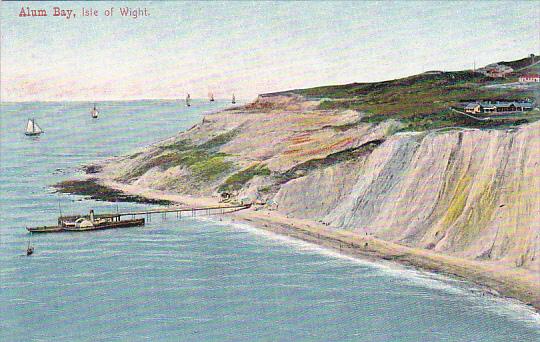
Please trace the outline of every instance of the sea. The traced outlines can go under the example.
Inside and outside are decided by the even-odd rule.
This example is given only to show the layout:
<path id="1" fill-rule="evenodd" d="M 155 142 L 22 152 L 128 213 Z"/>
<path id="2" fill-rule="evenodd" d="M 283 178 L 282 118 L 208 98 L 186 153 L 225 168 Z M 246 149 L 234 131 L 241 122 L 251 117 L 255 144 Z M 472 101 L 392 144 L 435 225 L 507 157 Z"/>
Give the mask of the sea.
<path id="1" fill-rule="evenodd" d="M 265 232 L 249 226 L 207 217 L 183 218 L 157 216 L 142 227 L 79 233 L 30 235 L 24 227 L 55 223 L 59 213 L 112 212 L 156 207 L 145 204 L 100 202 L 77 196 L 56 193 L 52 184 L 81 176 L 81 165 L 130 152 L 174 135 L 200 121 L 203 115 L 231 106 L 228 102 L 195 100 L 189 109 L 183 101 L 146 100 L 117 102 L 98 102 L 99 119 L 92 119 L 89 113 L 94 103 L 82 102 L 1 103 L 0 188 L 0 341 L 473 341 L 540 341 L 540 316 L 530 308 L 515 301 L 493 296 L 466 282 L 387 263 L 350 258 L 318 246 Z M 40 137 L 26 137 L 24 131 L 28 118 L 34 118 L 44 131 Z M 24 255 L 30 239 L 36 251 L 30 256 Z"/>

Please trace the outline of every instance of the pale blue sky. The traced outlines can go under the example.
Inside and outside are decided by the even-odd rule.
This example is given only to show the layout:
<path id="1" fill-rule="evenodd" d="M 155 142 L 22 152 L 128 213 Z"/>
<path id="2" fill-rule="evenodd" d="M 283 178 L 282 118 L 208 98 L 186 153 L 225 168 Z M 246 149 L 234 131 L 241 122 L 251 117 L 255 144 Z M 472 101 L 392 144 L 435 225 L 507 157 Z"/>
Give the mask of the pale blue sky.
<path id="1" fill-rule="evenodd" d="M 240 98 L 251 99 L 259 93 L 321 85 L 386 80 L 418 73 L 432 69 L 454 70 L 472 68 L 474 60 L 478 66 L 501 60 L 509 60 L 540 52 L 540 7 L 538 2 L 404 2 L 230 2 L 226 3 L 140 2 L 42 2 L 2 2 L 1 43 L 1 95 L 3 101 L 22 100 L 85 100 L 155 98 L 183 98 L 188 91 L 195 97 L 205 96 L 212 90 L 218 98 L 227 97 L 234 91 Z M 21 6 L 46 9 L 51 15 L 53 6 L 75 10 L 76 18 L 67 20 L 50 16 L 45 18 L 18 18 Z M 121 17 L 118 9 L 123 6 L 146 7 L 151 16 L 137 19 Z M 96 18 L 80 18 L 81 7 L 97 8 L 101 14 Z M 114 16 L 105 18 L 102 11 L 114 6 Z"/>

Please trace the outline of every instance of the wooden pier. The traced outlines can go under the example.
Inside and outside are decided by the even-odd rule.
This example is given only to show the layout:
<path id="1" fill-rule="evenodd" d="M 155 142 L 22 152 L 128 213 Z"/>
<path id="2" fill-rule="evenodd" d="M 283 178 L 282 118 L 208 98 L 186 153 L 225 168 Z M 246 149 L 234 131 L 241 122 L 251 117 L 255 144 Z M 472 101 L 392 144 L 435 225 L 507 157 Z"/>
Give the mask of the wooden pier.
<path id="1" fill-rule="evenodd" d="M 138 211 L 126 212 L 120 212 L 108 214 L 96 214 L 91 209 L 88 215 L 80 215 L 60 216 L 56 226 L 27 227 L 27 231 L 38 233 L 86 231 L 127 227 L 140 226 L 145 225 L 145 222 L 151 222 L 152 215 L 157 214 L 161 214 L 163 220 L 167 220 L 167 214 L 174 214 L 178 220 L 184 217 L 195 217 L 201 215 L 216 215 L 230 213 L 251 207 L 251 203 L 247 205 L 213 206 L 192 208 L 178 207 L 172 207 Z M 120 219 L 127 216 L 131 219 Z M 140 218 L 140 216 L 146 216 L 146 218 Z"/>
<path id="2" fill-rule="evenodd" d="M 120 220 L 121 217 L 130 217 L 134 219 L 138 216 L 145 216 L 150 223 L 152 215 L 157 214 L 161 214 L 162 218 L 166 219 L 168 214 L 173 214 L 176 218 L 189 217 L 204 216 L 224 214 L 233 212 L 249 208 L 252 204 L 243 204 L 241 205 L 220 206 L 198 207 L 191 208 L 181 207 L 177 207 L 159 208 L 150 210 L 146 210 L 127 212 L 123 212 L 100 214 L 95 215 L 95 219 L 109 219 Z M 78 218 L 90 216 L 88 215 L 73 215 L 71 216 L 61 216 L 57 219 L 60 221 L 72 221 Z"/>

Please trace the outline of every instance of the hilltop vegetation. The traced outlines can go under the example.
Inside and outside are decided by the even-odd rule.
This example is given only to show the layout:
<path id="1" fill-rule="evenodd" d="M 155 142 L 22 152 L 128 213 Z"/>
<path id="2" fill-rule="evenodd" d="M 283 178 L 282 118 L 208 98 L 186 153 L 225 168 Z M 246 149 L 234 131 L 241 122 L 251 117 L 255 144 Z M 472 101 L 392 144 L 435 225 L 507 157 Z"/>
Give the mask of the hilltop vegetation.
<path id="1" fill-rule="evenodd" d="M 512 61 L 504 61 L 497 63 L 500 64 L 505 65 L 517 70 L 528 67 L 532 64 L 531 57 L 526 57 L 521 59 Z M 537 64 L 532 67 L 536 69 L 537 72 L 539 65 L 540 64 Z M 535 61 L 538 61 L 538 57 L 537 55 Z"/>
<path id="2" fill-rule="evenodd" d="M 449 107 L 454 106 L 462 99 L 476 99 L 481 100 L 498 98 L 525 99 L 538 99 L 538 91 L 519 89 L 497 88 L 486 86 L 517 81 L 518 75 L 528 72 L 535 72 L 538 68 L 538 64 L 528 69 L 517 72 L 504 79 L 496 79 L 488 77 L 478 72 L 468 71 L 442 72 L 429 72 L 400 79 L 380 82 L 366 83 L 359 83 L 292 90 L 280 94 L 295 94 L 314 99 L 320 100 L 319 109 L 330 110 L 352 109 L 366 113 L 362 120 L 364 122 L 379 122 L 389 119 L 399 120 L 406 125 L 405 130 L 423 130 L 455 126 L 478 127 L 494 127 L 528 121 L 525 117 L 516 117 L 514 121 L 510 119 L 485 122 L 478 121 L 458 114 L 449 110 Z M 530 59 L 526 58 L 518 61 L 500 63 L 522 69 Z"/>

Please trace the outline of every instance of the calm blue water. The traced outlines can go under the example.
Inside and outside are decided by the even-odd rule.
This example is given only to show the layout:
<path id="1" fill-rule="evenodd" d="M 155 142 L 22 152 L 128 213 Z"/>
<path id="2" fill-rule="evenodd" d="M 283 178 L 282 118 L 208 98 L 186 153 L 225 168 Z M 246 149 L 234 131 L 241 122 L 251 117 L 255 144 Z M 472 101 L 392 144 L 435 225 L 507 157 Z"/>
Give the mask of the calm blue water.
<path id="1" fill-rule="evenodd" d="M 35 255 L 24 257 L 28 237 L 24 226 L 55 222 L 60 204 L 64 212 L 115 211 L 115 204 L 83 200 L 79 197 L 55 194 L 50 185 L 77 175 L 80 164 L 124 153 L 169 136 L 196 123 L 202 113 L 225 107 L 227 103 L 196 102 L 189 110 L 180 102 L 166 101 L 100 102 L 101 117 L 93 121 L 88 114 L 91 105 L 87 103 L 47 103 L 3 104 L 1 116 L 1 157 L 0 329 L 0 341 L 102 341 L 107 340 L 266 341 L 537 341 L 540 337 L 540 318 L 529 309 L 513 302 L 486 296 L 463 283 L 393 266 L 352 260 L 304 243 L 270 235 L 249 227 L 201 219 L 163 220 L 157 217 L 143 228 L 67 234 L 34 235 Z M 46 132 L 39 138 L 24 137 L 23 132 L 28 117 L 34 117 Z M 119 203 L 120 211 L 146 207 L 141 204 Z"/>

